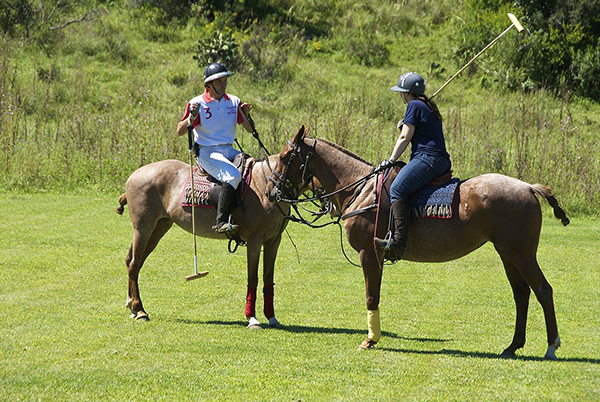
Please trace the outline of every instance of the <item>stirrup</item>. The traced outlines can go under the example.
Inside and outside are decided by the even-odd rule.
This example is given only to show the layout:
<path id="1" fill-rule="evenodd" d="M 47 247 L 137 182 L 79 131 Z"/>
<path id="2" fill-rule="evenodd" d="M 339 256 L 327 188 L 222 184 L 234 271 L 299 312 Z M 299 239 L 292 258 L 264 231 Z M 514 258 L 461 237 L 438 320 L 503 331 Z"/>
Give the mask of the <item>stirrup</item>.
<path id="1" fill-rule="evenodd" d="M 239 228 L 239 225 L 233 224 L 231 221 L 231 216 L 230 216 L 227 222 L 218 222 L 217 225 L 213 226 L 213 228 L 216 232 L 220 234 L 225 233 L 232 233 L 236 232 Z"/>
<path id="2" fill-rule="evenodd" d="M 383 240 L 376 237 L 375 238 L 374 240 L 375 244 L 381 247 L 386 250 L 388 250 L 391 248 L 392 240 L 392 232 L 390 231 L 389 230 Z"/>

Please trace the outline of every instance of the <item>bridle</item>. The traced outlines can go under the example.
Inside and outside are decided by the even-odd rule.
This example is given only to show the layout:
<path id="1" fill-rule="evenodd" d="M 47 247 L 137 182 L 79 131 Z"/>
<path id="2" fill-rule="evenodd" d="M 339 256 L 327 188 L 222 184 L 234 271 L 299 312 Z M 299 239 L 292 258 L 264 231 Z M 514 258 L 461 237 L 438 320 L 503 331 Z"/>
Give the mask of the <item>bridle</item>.
<path id="1" fill-rule="evenodd" d="M 283 173 L 279 173 L 269 166 L 272 175 L 269 179 L 274 185 L 277 193 L 276 202 L 280 202 L 297 203 L 301 190 L 309 185 L 313 176 L 309 168 L 310 162 L 315 152 L 315 148 L 317 143 L 317 139 L 312 139 L 312 143 L 310 144 L 305 156 L 302 156 L 300 142 L 295 144 L 288 140 L 288 144 L 292 150 L 287 161 Z M 300 160 L 300 168 L 296 174 L 292 177 L 288 177 L 290 168 L 297 158 Z M 301 184 L 294 189 L 293 184 L 300 175 L 301 177 Z M 291 199 L 284 198 L 285 195 L 291 196 Z"/>

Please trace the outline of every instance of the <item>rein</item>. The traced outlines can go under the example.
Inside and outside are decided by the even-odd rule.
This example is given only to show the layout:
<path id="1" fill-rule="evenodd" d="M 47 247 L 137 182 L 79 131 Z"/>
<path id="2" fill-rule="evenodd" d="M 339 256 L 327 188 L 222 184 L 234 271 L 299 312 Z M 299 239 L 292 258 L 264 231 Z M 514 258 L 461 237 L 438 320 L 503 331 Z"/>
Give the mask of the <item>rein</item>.
<path id="1" fill-rule="evenodd" d="M 279 180 L 277 183 L 271 176 L 271 181 L 276 184 L 277 192 L 277 202 L 285 202 L 294 205 L 301 203 L 309 202 L 322 201 L 349 189 L 358 186 L 354 193 L 341 209 L 339 217 L 343 220 L 376 207 L 375 203 L 369 206 L 345 215 L 343 213 L 358 197 L 370 179 L 374 176 L 380 173 L 380 169 L 374 167 L 369 174 L 333 192 L 319 195 L 314 197 L 302 199 L 297 198 L 286 198 L 281 195 L 285 192 L 282 187 L 286 187 L 289 191 L 293 180 L 287 179 L 287 174 L 290 167 L 297 155 L 300 155 L 300 144 L 297 145 L 288 140 L 288 143 L 293 150 L 287 163 L 283 175 L 272 171 Z M 296 177 L 302 172 L 302 182 L 299 188 L 307 187 L 313 176 L 309 172 L 309 163 L 315 151 L 317 140 L 313 138 L 313 142 L 308 152 L 299 172 Z"/>
<path id="2" fill-rule="evenodd" d="M 259 147 L 263 156 L 263 160 L 266 164 L 272 175 L 277 177 L 281 176 L 270 166 L 269 157 L 270 153 L 259 137 L 259 134 L 256 129 L 254 121 L 248 112 L 247 118 L 252 128 L 252 136 L 258 141 Z M 247 242 L 243 241 L 238 235 L 229 238 L 228 251 L 231 253 L 235 253 L 239 246 L 245 246 Z M 279 231 L 280 235 L 284 230 L 297 251 L 296 246 L 291 237 L 287 229 L 283 229 L 285 219 L 288 219 L 294 222 L 300 222 L 300 220 L 292 215 L 286 215 L 280 206 L 276 204 L 278 209 L 284 218 L 281 228 Z M 269 181 L 267 178 L 261 163 L 260 171 L 262 174 L 266 185 Z M 235 141 L 240 151 L 244 152 L 236 137 Z M 273 181 L 271 176 L 271 181 Z"/>
<path id="3" fill-rule="evenodd" d="M 330 193 L 322 194 L 302 199 L 297 198 L 286 198 L 283 196 L 284 192 L 284 186 L 288 191 L 291 191 L 292 180 L 287 178 L 288 172 L 290 167 L 297 156 L 302 158 L 300 144 L 294 144 L 288 140 L 288 144 L 291 148 L 292 152 L 286 164 L 283 174 L 280 174 L 271 169 L 272 173 L 278 179 L 270 178 L 277 190 L 277 202 L 285 202 L 291 205 L 295 210 L 298 217 L 290 216 L 289 219 L 294 222 L 304 224 L 312 228 L 321 228 L 333 224 L 338 225 L 340 232 L 340 242 L 342 253 L 348 262 L 354 266 L 361 267 L 361 265 L 357 264 L 350 260 L 344 248 L 343 241 L 343 237 L 341 221 L 378 207 L 380 200 L 376 199 L 371 205 L 361 208 L 346 214 L 344 213 L 356 200 L 363 190 L 369 180 L 373 177 L 381 173 L 382 169 L 374 167 L 370 173 L 339 189 Z M 322 216 L 330 211 L 329 204 L 331 204 L 329 198 L 353 187 L 357 187 L 352 195 L 345 203 L 336 219 L 321 225 L 315 225 L 315 222 Z M 317 141 L 318 140 L 314 139 L 299 170 L 294 179 L 302 174 L 302 182 L 298 189 L 308 187 L 312 184 L 313 192 L 316 192 L 312 175 L 309 171 L 309 164 L 310 160 L 314 154 Z M 315 203 L 317 201 L 322 201 L 321 211 L 314 213 L 317 217 L 310 222 L 303 218 L 298 208 L 298 204 L 309 202 Z M 385 167 L 382 182 L 387 175 L 389 169 Z M 377 183 L 374 190 L 377 194 Z"/>

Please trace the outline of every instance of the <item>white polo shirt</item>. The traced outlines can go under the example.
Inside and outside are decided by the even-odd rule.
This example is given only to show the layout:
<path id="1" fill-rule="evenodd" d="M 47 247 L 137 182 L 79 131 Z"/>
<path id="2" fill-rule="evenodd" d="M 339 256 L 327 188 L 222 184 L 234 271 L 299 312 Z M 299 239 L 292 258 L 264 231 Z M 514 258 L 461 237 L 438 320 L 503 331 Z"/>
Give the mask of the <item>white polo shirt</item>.
<path id="1" fill-rule="evenodd" d="M 190 108 L 193 103 L 199 103 L 200 107 L 198 115 L 193 123 L 194 141 L 201 146 L 212 146 L 226 144 L 233 144 L 236 136 L 236 131 L 237 125 L 242 123 L 243 119 L 240 110 L 241 102 L 239 98 L 233 95 L 224 94 L 220 100 L 212 99 L 207 90 L 201 95 L 193 98 L 187 105 L 185 114 L 182 119 L 182 121 L 188 118 L 190 114 Z"/>

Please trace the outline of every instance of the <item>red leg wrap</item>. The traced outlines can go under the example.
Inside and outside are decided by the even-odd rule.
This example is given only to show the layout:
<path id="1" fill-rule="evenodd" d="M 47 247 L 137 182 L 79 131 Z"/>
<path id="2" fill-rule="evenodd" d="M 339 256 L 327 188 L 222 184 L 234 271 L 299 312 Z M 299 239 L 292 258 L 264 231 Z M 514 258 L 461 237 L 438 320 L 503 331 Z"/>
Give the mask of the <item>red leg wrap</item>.
<path id="1" fill-rule="evenodd" d="M 263 288 L 264 304 L 264 313 L 267 319 L 269 319 L 275 316 L 274 312 L 273 301 L 274 292 L 273 285 L 269 285 L 271 286 L 264 286 Z"/>
<path id="2" fill-rule="evenodd" d="M 245 312 L 246 318 L 255 317 L 255 310 L 256 296 L 257 288 L 255 287 L 248 287 L 247 294 L 247 300 Z"/>

